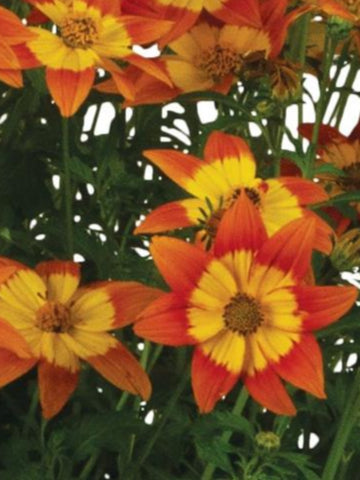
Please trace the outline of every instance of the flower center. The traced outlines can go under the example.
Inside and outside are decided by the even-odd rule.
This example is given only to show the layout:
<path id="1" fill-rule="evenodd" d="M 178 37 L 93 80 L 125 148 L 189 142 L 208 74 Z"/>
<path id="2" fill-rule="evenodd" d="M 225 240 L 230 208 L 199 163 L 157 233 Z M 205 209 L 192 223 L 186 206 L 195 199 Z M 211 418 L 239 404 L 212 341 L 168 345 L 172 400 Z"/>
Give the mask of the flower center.
<path id="1" fill-rule="evenodd" d="M 220 205 L 217 210 L 213 211 L 209 217 L 205 221 L 205 228 L 208 234 L 211 238 L 215 237 L 220 222 L 224 214 L 234 203 L 239 196 L 241 192 L 242 188 L 236 188 L 224 201 L 220 202 Z M 259 192 L 256 189 L 252 188 L 245 187 L 244 190 L 247 196 L 251 201 L 255 207 L 259 208 L 261 204 L 261 200 Z"/>
<path id="2" fill-rule="evenodd" d="M 96 24 L 93 19 L 89 17 L 85 17 L 81 14 L 77 16 L 73 15 L 66 17 L 60 26 L 60 30 L 63 41 L 68 47 L 86 49 L 92 46 L 92 45 L 98 38 L 98 33 Z"/>
<path id="3" fill-rule="evenodd" d="M 263 314 L 261 310 L 259 302 L 252 297 L 244 293 L 237 293 L 225 307 L 223 315 L 226 327 L 233 332 L 243 335 L 247 335 L 251 333 L 254 333 L 264 320 Z"/>
<path id="4" fill-rule="evenodd" d="M 70 312 L 69 308 L 62 304 L 58 302 L 54 301 L 47 301 L 36 313 L 36 320 L 35 325 L 40 329 L 46 332 L 61 333 L 65 333 L 70 329 L 72 325 Z"/>
<path id="5" fill-rule="evenodd" d="M 243 64 L 242 55 L 237 52 L 230 46 L 224 46 L 216 45 L 215 47 L 201 52 L 195 60 L 196 66 L 206 73 L 209 78 L 215 82 L 217 82 L 230 73 L 235 74 L 239 72 Z"/>
<path id="6" fill-rule="evenodd" d="M 360 190 L 360 162 L 357 162 L 343 168 L 343 172 L 347 175 L 343 177 L 339 177 L 338 183 L 344 190 L 349 191 L 355 191 Z"/>

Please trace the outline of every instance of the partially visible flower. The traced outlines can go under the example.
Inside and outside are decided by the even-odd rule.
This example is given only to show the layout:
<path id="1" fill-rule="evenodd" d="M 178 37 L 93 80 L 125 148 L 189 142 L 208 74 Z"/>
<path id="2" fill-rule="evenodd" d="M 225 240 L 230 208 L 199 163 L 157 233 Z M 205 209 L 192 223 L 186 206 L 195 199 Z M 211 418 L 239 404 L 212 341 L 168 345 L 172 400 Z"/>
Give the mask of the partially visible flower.
<path id="1" fill-rule="evenodd" d="M 332 16 L 337 16 L 351 22 L 356 22 L 360 17 L 360 3 L 356 0 L 303 0 L 303 2 L 309 5 L 323 13 Z"/>
<path id="2" fill-rule="evenodd" d="M 226 24 L 239 24 L 260 28 L 261 22 L 259 4 L 258 0 L 186 0 L 179 2 L 179 0 L 124 0 L 121 7 L 128 13 L 170 20 L 174 22 L 173 28 L 161 38 L 160 44 L 163 46 L 178 38 L 191 29 L 200 18 L 206 13 L 210 14 L 217 19 L 222 21 Z"/>
<path id="3" fill-rule="evenodd" d="M 149 69 L 153 74 L 156 69 L 151 60 L 133 54 L 132 49 L 133 44 L 145 44 L 155 40 L 169 29 L 171 25 L 169 22 L 132 16 L 120 15 L 120 3 L 101 0 L 94 2 L 90 0 L 75 0 L 66 3 L 60 0 L 31 0 L 32 4 L 49 18 L 58 28 L 59 36 L 44 29 L 34 27 L 30 30 L 37 34 L 36 38 L 28 43 L 29 47 L 41 64 L 46 65 L 46 81 L 51 94 L 59 108 L 62 116 L 68 117 L 74 114 L 85 100 L 94 82 L 97 67 L 109 71 L 117 85 L 119 92 L 126 98 L 133 98 L 134 93 L 133 86 L 123 73 L 122 68 L 112 59 L 118 59 L 135 64 L 145 70 Z M 172 83 L 162 71 L 157 71 L 159 78 L 165 82 Z"/>
<path id="4" fill-rule="evenodd" d="M 360 123 L 354 129 L 351 134 L 347 137 L 342 134 L 335 128 L 327 125 L 321 125 L 319 133 L 318 144 L 319 145 L 318 152 L 320 162 L 326 164 L 331 164 L 339 170 L 338 174 L 334 173 L 318 174 L 319 178 L 324 182 L 331 196 L 346 192 L 351 192 L 360 190 Z M 310 140 L 312 136 L 313 128 L 313 124 L 303 124 L 299 126 L 299 132 L 306 138 Z"/>
<path id="5" fill-rule="evenodd" d="M 216 234 L 219 223 L 224 213 L 234 203 L 241 193 L 245 192 L 263 219 L 267 233 L 271 235 L 292 220 L 312 216 L 315 220 L 317 234 L 315 244 L 317 249 L 329 253 L 332 247 L 330 238 L 332 233 L 331 228 L 317 216 L 304 208 L 310 204 L 326 200 L 328 197 L 322 187 L 309 180 L 296 177 L 282 177 L 264 180 L 256 176 L 256 162 L 248 146 L 241 138 L 219 132 L 212 132 L 207 141 L 204 152 L 204 160 L 173 150 L 146 150 L 143 155 L 157 166 L 168 176 L 185 190 L 192 194 L 194 198 L 172 202 L 159 207 L 149 214 L 141 225 L 136 229 L 134 233 L 155 233 L 192 225 L 201 227 L 206 240 L 212 241 Z"/>
<path id="6" fill-rule="evenodd" d="M 26 42 L 36 38 L 36 35 L 23 25 L 21 21 L 14 13 L 3 7 L 0 7 L 0 81 L 18 89 L 23 86 L 22 74 L 21 69 L 34 67 L 38 64 L 30 53 L 26 47 Z"/>
<path id="7" fill-rule="evenodd" d="M 213 253 L 207 252 L 176 238 L 155 237 L 150 248 L 155 264 L 172 290 L 149 305 L 140 315 L 134 329 L 137 334 L 152 341 L 171 346 L 195 345 L 192 363 L 192 385 L 195 398 L 201 412 L 210 412 L 218 401 L 242 378 L 251 396 L 266 408 L 278 414 L 295 415 L 295 408 L 280 378 L 320 398 L 325 398 L 321 351 L 312 332 L 330 324 L 347 312 L 357 298 L 357 289 L 353 287 L 324 286 L 309 286 L 304 283 L 304 276 L 309 271 L 316 224 L 314 218 L 294 220 L 268 239 L 258 211 L 243 190 L 240 197 L 222 218 L 215 241 Z"/>
<path id="8" fill-rule="evenodd" d="M 360 228 L 356 228 L 350 230 L 343 234 L 338 238 L 336 242 L 333 250 L 330 256 L 330 259 L 335 268 L 339 271 L 347 271 L 351 270 L 356 267 L 360 267 Z"/>
<path id="9" fill-rule="evenodd" d="M 22 336 L 28 344 L 31 354 L 31 360 L 19 361 L 15 364 L 12 359 L 2 363 L 2 368 L 8 371 L 12 368 L 18 377 L 37 363 L 41 404 L 44 417 L 49 419 L 61 410 L 76 387 L 80 370 L 80 359 L 84 360 L 115 386 L 147 399 L 152 391 L 148 377 L 133 355 L 112 335 L 107 331 L 120 328 L 133 322 L 135 318 L 148 303 L 158 297 L 161 292 L 134 282 L 101 282 L 79 288 L 80 274 L 78 265 L 72 262 L 60 261 L 41 262 L 34 270 L 8 259 L 1 259 L 0 277 L 5 269 L 2 265 L 6 261 L 6 267 L 15 267 L 12 273 L 0 286 L 0 309 L 2 318 Z"/>

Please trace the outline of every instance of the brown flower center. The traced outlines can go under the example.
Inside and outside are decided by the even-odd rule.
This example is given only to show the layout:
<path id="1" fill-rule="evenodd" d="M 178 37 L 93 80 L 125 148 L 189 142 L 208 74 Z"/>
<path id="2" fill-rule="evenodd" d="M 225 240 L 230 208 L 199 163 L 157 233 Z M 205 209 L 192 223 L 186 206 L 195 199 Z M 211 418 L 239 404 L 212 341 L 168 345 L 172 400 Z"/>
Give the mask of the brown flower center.
<path id="1" fill-rule="evenodd" d="M 235 74 L 239 72 L 243 64 L 242 55 L 237 52 L 230 46 L 224 46 L 216 45 L 215 47 L 201 52 L 195 59 L 196 66 L 206 73 L 209 78 L 215 82 L 217 82 L 229 74 Z"/>
<path id="2" fill-rule="evenodd" d="M 264 318 L 259 302 L 252 297 L 244 293 L 237 293 L 225 307 L 223 315 L 226 327 L 233 332 L 243 335 L 247 335 L 255 332 L 264 320 Z"/>
<path id="3" fill-rule="evenodd" d="M 68 47 L 86 49 L 92 46 L 94 42 L 98 39 L 98 32 L 96 24 L 92 18 L 88 17 L 71 15 L 72 16 L 67 16 L 60 26 L 60 30 L 63 41 Z"/>
<path id="4" fill-rule="evenodd" d="M 346 191 L 355 191 L 360 190 L 360 162 L 357 162 L 343 168 L 343 170 L 346 176 L 338 178 L 338 183 L 341 188 Z"/>
<path id="5" fill-rule="evenodd" d="M 62 304 L 58 302 L 54 301 L 47 301 L 36 313 L 36 320 L 35 325 L 40 329 L 46 332 L 61 333 L 65 333 L 71 328 L 72 324 L 71 320 L 71 316 L 69 308 Z"/>

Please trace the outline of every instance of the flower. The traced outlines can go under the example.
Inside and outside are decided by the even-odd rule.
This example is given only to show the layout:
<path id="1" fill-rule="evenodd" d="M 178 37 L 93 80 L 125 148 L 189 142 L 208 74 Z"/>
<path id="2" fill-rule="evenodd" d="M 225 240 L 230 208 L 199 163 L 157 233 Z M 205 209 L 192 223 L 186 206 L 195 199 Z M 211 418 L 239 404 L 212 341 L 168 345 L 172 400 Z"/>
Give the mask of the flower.
<path id="1" fill-rule="evenodd" d="M 326 14 L 333 16 L 337 16 L 345 20 L 352 22 L 356 22 L 360 17 L 360 3 L 356 0 L 304 0 L 304 2 L 308 4 Z"/>
<path id="2" fill-rule="evenodd" d="M 135 229 L 135 233 L 155 233 L 192 225 L 200 225 L 207 240 L 212 240 L 215 236 L 220 221 L 224 213 L 235 201 L 243 190 L 258 210 L 264 222 L 267 233 L 271 235 L 292 220 L 302 217 L 312 216 L 315 220 L 317 233 L 315 243 L 316 248 L 328 253 L 332 247 L 330 239 L 331 229 L 325 222 L 303 207 L 309 204 L 326 200 L 328 197 L 322 187 L 311 181 L 295 177 L 282 177 L 264 180 L 256 176 L 256 164 L 253 155 L 245 142 L 241 138 L 215 131 L 208 138 L 204 152 L 204 161 L 192 156 L 173 150 L 146 150 L 143 155 L 150 160 L 175 182 L 195 197 L 168 203 L 157 208 L 149 214 L 141 225 Z"/>
<path id="3" fill-rule="evenodd" d="M 128 13 L 172 20 L 175 23 L 171 30 L 162 37 L 160 43 L 163 46 L 176 39 L 181 36 L 194 26 L 197 21 L 201 18 L 202 14 L 208 13 L 227 24 L 240 24 L 255 27 L 261 27 L 261 22 L 259 4 L 258 0 L 224 0 L 218 1 L 208 0 L 184 1 L 180 2 L 177 0 L 124 0 L 122 8 Z"/>
<path id="4" fill-rule="evenodd" d="M 338 238 L 336 242 L 333 250 L 330 256 L 330 259 L 335 268 L 340 272 L 345 270 L 348 271 L 360 266 L 360 228 L 354 228 L 344 233 Z"/>
<path id="5" fill-rule="evenodd" d="M 333 165 L 338 170 L 338 174 L 334 173 L 319 174 L 318 176 L 326 185 L 331 196 L 346 192 L 354 192 L 360 190 L 360 122 L 347 137 L 340 133 L 336 128 L 326 125 L 320 125 L 318 141 L 319 149 L 318 148 L 319 159 L 322 164 L 328 164 Z M 299 133 L 311 141 L 314 125 L 307 123 L 299 126 Z M 358 208 L 360 213 L 360 204 Z"/>
<path id="6" fill-rule="evenodd" d="M 150 59 L 145 59 L 132 53 L 132 45 L 151 42 L 167 31 L 170 26 L 169 22 L 138 17 L 120 15 L 120 2 L 109 2 L 105 0 L 75 0 L 66 3 L 60 0 L 31 0 L 32 4 L 49 18 L 57 25 L 60 36 L 54 34 L 45 29 L 32 27 L 31 31 L 37 34 L 37 38 L 27 43 L 30 49 L 41 63 L 46 66 L 46 81 L 51 94 L 63 117 L 68 117 L 74 114 L 86 98 L 94 82 L 96 68 L 102 68 L 110 72 L 116 82 L 118 89 L 125 98 L 133 98 L 133 86 L 123 73 L 122 69 L 111 59 L 121 59 L 139 66 L 144 69 L 149 69 L 153 74 L 155 69 Z M 164 75 L 162 71 L 155 71 L 164 82 L 171 82 Z"/>
<path id="7" fill-rule="evenodd" d="M 238 200 L 222 218 L 212 254 L 179 239 L 162 237 L 154 238 L 150 250 L 157 267 L 172 290 L 149 305 L 140 315 L 134 326 L 136 334 L 152 341 L 171 346 L 195 345 L 192 363 L 192 386 L 196 402 L 201 412 L 210 412 L 218 401 L 242 378 L 251 396 L 266 408 L 278 414 L 294 415 L 295 408 L 280 379 L 281 378 L 320 398 L 325 398 L 321 352 L 312 332 L 337 320 L 352 306 L 357 296 L 357 289 L 353 287 L 323 286 L 308 286 L 302 281 L 309 270 L 315 229 L 314 218 L 294 220 L 268 239 L 258 211 L 243 190 Z"/>
<path id="8" fill-rule="evenodd" d="M 131 324 L 135 317 L 148 303 L 159 295 L 160 291 L 134 282 L 100 282 L 79 288 L 80 274 L 78 265 L 69 261 L 49 261 L 38 264 L 35 270 L 7 259 L 1 259 L 0 276 L 4 269 L 2 263 L 15 267 L 12 274 L 0 286 L 0 309 L 2 318 L 22 336 L 28 344 L 31 352 L 31 360 L 24 364 L 19 361 L 16 372 L 18 377 L 38 362 L 38 372 L 40 397 L 44 418 L 50 418 L 60 411 L 77 385 L 80 368 L 79 359 L 84 360 L 115 386 L 147 399 L 152 391 L 148 377 L 132 354 L 112 335 L 107 331 Z M 8 369 L 14 365 L 9 363 Z"/>
<path id="9" fill-rule="evenodd" d="M 25 68 L 37 67 L 37 63 L 26 47 L 26 43 L 35 37 L 34 33 L 24 26 L 19 18 L 12 12 L 3 7 L 0 7 L 0 80 L 5 83 L 13 87 L 18 88 L 22 87 L 23 83 L 21 70 Z"/>

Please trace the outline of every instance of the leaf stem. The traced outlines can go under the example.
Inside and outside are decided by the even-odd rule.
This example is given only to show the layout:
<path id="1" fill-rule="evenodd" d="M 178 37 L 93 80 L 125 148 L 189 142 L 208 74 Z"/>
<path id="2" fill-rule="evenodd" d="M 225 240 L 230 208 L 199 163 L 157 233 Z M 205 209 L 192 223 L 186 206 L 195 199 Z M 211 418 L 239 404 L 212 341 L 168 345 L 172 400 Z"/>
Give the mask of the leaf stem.
<path id="1" fill-rule="evenodd" d="M 346 405 L 341 418 L 334 441 L 330 450 L 322 476 L 322 480 L 335 480 L 337 472 L 342 459 L 349 436 L 356 423 L 359 414 L 360 404 L 360 369 L 358 369 L 350 392 L 348 396 Z"/>
<path id="2" fill-rule="evenodd" d="M 248 393 L 245 387 L 243 387 L 240 392 L 237 399 L 235 404 L 231 412 L 236 415 L 241 415 L 242 412 L 245 406 L 246 402 L 248 398 Z M 210 462 L 206 467 L 201 477 L 201 480 L 212 480 L 213 476 L 216 466 Z M 220 438 L 224 442 L 228 442 L 230 439 L 233 432 L 231 431 L 225 431 Z"/>
<path id="3" fill-rule="evenodd" d="M 69 142 L 69 122 L 68 118 L 62 118 L 62 155 L 64 172 L 63 179 L 63 189 L 64 199 L 65 219 L 66 241 L 66 253 L 68 258 L 72 260 L 74 251 L 73 242 L 73 223 L 72 204 L 71 181 L 70 163 Z"/>

